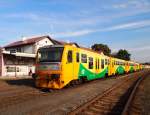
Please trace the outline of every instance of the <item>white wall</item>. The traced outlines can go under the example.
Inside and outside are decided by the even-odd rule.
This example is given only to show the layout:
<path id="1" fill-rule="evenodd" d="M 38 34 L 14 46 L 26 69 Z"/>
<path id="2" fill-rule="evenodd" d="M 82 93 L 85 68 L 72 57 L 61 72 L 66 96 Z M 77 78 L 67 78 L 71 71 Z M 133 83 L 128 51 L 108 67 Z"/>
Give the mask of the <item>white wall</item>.
<path id="1" fill-rule="evenodd" d="M 28 53 L 32 54 L 35 53 L 33 47 L 34 49 L 33 45 L 27 45 L 23 47 L 22 48 L 22 49 L 24 53 Z"/>
<path id="2" fill-rule="evenodd" d="M 19 65 L 14 66 L 16 65 L 5 65 L 5 69 L 4 76 L 17 76 L 15 77 L 24 76 L 28 76 L 31 68 L 33 74 L 35 71 L 35 66 Z M 7 71 L 7 67 L 11 67 L 16 68 L 17 71 L 15 72 L 16 71 L 10 72 Z"/>
<path id="3" fill-rule="evenodd" d="M 37 50 L 41 47 L 48 45 L 53 45 L 53 43 L 47 38 L 41 40 L 35 44 L 35 52 L 37 52 Z"/>
<path id="4" fill-rule="evenodd" d="M 34 49 L 33 45 L 24 45 L 26 46 L 22 46 L 11 48 L 7 48 L 6 50 L 8 51 L 15 50 L 17 51 L 15 52 L 20 52 L 16 50 L 18 49 L 20 49 L 22 53 L 30 53 L 30 54 L 34 53 L 33 50 L 34 52 L 33 47 Z"/>

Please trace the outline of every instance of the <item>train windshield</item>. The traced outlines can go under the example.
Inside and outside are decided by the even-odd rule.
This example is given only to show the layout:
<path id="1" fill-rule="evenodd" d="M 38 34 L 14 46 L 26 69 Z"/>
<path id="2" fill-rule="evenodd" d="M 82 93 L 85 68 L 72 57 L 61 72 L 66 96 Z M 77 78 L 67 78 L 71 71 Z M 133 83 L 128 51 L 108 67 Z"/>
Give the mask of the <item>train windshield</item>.
<path id="1" fill-rule="evenodd" d="M 61 62 L 62 55 L 63 53 L 63 49 L 65 48 L 60 47 L 62 48 L 58 47 L 57 48 L 55 47 L 56 48 L 52 47 L 50 48 L 44 48 L 39 50 L 38 53 L 38 61 L 41 62 Z"/>

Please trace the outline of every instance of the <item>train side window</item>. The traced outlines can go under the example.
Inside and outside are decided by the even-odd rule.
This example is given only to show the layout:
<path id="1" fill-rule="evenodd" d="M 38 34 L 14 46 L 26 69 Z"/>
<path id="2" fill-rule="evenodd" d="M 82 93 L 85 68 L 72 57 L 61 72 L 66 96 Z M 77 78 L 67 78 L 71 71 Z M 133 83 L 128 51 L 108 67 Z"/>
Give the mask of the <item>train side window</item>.
<path id="1" fill-rule="evenodd" d="M 80 62 L 80 57 L 79 53 L 76 53 L 76 62 Z"/>
<path id="2" fill-rule="evenodd" d="M 110 64 L 110 60 L 108 58 L 108 66 Z"/>
<path id="3" fill-rule="evenodd" d="M 99 58 L 98 60 L 98 70 L 99 68 Z"/>
<path id="4" fill-rule="evenodd" d="M 101 59 L 101 68 L 104 69 L 104 59 Z"/>
<path id="5" fill-rule="evenodd" d="M 97 70 L 97 60 L 96 58 L 95 60 L 95 64 L 96 66 L 95 66 Z"/>
<path id="6" fill-rule="evenodd" d="M 114 67 L 114 61 L 112 61 L 112 67 Z"/>
<path id="7" fill-rule="evenodd" d="M 93 58 L 91 57 L 89 57 L 89 69 L 93 69 Z"/>
<path id="8" fill-rule="evenodd" d="M 82 64 L 83 63 L 87 63 L 87 55 L 86 54 L 82 54 L 81 57 Z"/>
<path id="9" fill-rule="evenodd" d="M 71 63 L 72 61 L 72 50 L 69 50 L 68 52 L 67 59 L 68 63 Z"/>
<path id="10" fill-rule="evenodd" d="M 105 61 L 105 65 L 109 64 L 108 63 L 106 58 Z"/>

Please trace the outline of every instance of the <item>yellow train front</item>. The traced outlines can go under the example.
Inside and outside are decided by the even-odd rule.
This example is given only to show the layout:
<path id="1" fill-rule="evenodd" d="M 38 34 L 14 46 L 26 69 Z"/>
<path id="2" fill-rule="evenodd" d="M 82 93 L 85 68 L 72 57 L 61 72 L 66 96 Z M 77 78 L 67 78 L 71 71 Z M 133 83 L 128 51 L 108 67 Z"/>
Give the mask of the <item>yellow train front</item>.
<path id="1" fill-rule="evenodd" d="M 136 63 L 132 62 L 126 61 L 119 59 L 106 56 L 101 52 L 96 52 L 90 49 L 75 46 L 69 45 L 55 45 L 53 46 L 47 46 L 39 49 L 37 55 L 36 71 L 34 75 L 36 86 L 41 88 L 45 88 L 60 89 L 64 87 L 68 84 L 73 82 L 77 82 L 89 80 L 92 80 L 105 77 L 105 76 L 109 76 L 119 74 L 127 73 L 131 72 L 136 71 L 140 68 L 137 63 L 136 69 L 134 65 Z"/>

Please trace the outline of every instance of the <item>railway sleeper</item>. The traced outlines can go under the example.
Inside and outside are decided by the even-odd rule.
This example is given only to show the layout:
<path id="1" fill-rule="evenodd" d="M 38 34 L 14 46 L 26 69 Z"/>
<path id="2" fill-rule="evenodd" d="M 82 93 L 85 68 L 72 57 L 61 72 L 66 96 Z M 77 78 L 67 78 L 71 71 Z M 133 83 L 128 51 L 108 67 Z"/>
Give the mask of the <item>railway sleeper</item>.
<path id="1" fill-rule="evenodd" d="M 103 104 L 104 103 L 109 104 L 110 102 L 112 103 L 116 103 L 120 100 L 116 98 L 117 99 L 113 99 L 109 98 L 108 99 L 106 98 L 104 99 L 102 99 L 97 102 Z"/>
<path id="2" fill-rule="evenodd" d="M 91 107 L 85 110 L 86 112 L 86 110 L 89 111 L 89 110 L 92 111 L 94 113 L 103 113 L 104 111 L 105 110 L 94 108 L 96 107 Z"/>

